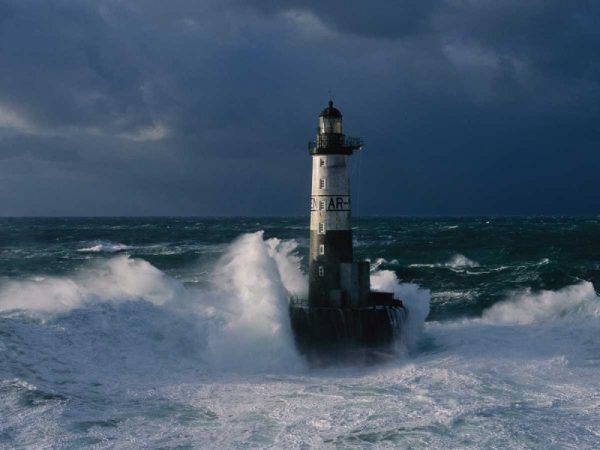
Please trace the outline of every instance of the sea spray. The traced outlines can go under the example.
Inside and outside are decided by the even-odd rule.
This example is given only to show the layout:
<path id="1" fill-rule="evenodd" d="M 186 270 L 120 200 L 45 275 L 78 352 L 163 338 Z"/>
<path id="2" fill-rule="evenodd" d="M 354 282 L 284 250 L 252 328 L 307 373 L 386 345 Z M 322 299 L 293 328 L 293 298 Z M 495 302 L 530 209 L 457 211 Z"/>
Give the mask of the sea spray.
<path id="1" fill-rule="evenodd" d="M 223 308 L 221 312 L 226 319 L 221 327 L 214 329 L 211 335 L 211 358 L 214 364 L 221 368 L 233 368 L 253 371 L 258 370 L 292 369 L 301 366 L 302 362 L 295 349 L 288 313 L 288 290 L 284 284 L 284 280 L 288 282 L 289 289 L 299 289 L 301 285 L 300 273 L 296 264 L 297 260 L 289 256 L 294 247 L 276 241 L 264 242 L 262 231 L 251 234 L 246 234 L 237 239 L 219 261 L 214 274 L 214 290 L 221 299 Z"/>
<path id="2" fill-rule="evenodd" d="M 33 312 L 58 313 L 100 302 L 117 302 L 142 300 L 158 305 L 166 303 L 184 295 L 183 285 L 170 277 L 146 261 L 125 256 L 118 256 L 110 259 L 89 264 L 86 269 L 69 277 L 43 277 L 33 281 L 11 281 L 0 287 L 0 311 L 13 310 L 21 310 Z"/>
<path id="3" fill-rule="evenodd" d="M 545 322 L 549 322 L 560 319 L 571 318 L 582 319 L 587 317 L 600 318 L 600 301 L 591 282 L 583 281 L 577 284 L 565 287 L 557 291 L 551 291 L 545 290 L 537 292 L 528 289 L 511 294 L 508 299 L 492 306 L 483 313 L 482 318 L 486 323 L 501 324 L 518 324 L 522 325 Z"/>
<path id="4" fill-rule="evenodd" d="M 264 239 L 263 232 L 243 234 L 229 246 L 212 271 L 209 289 L 187 288 L 146 261 L 123 255 L 88 264 L 84 270 L 69 277 L 46 277 L 36 281 L 17 281 L 9 283 L 0 289 L 0 310 L 19 310 L 38 315 L 60 315 L 56 322 L 68 323 L 72 333 L 88 336 L 110 334 L 110 348 L 97 347 L 93 350 L 118 359 L 137 361 L 136 366 L 152 365 L 152 359 L 165 359 L 175 366 L 196 365 L 207 370 L 222 370 L 248 372 L 273 371 L 294 371 L 304 367 L 304 362 L 296 351 L 288 314 L 288 295 L 307 295 L 307 280 L 300 268 L 301 258 L 296 254 L 297 244 L 294 240 Z M 409 311 L 409 318 L 403 329 L 400 343 L 410 349 L 417 340 L 428 312 L 429 293 L 412 284 L 400 284 L 394 272 L 383 271 L 372 274 L 373 288 L 393 292 L 404 301 Z M 181 362 L 173 362 L 173 357 L 191 355 L 192 359 Z M 111 366 L 111 359 L 99 358 L 107 368 Z M 108 325 L 105 320 L 106 313 L 114 317 Z M 126 316 L 134 310 L 139 320 Z M 85 323 L 85 329 L 78 330 L 78 323 Z M 193 350 L 180 352 L 191 345 Z M 128 342 L 136 342 L 135 349 Z M 136 355 L 127 357 L 128 351 Z M 95 361 L 88 361 L 92 368 Z"/>
<path id="5" fill-rule="evenodd" d="M 41 385 L 68 382 L 75 388 L 80 384 L 87 385 L 109 379 L 125 385 L 150 379 L 167 379 L 187 374 L 203 366 L 207 341 L 206 324 L 184 307 L 190 300 L 189 292 L 178 282 L 144 260 L 118 256 L 100 262 L 88 263 L 85 269 L 68 277 L 46 277 L 36 281 L 13 281 L 0 287 L 0 319 L 14 318 L 3 322 L 4 340 L 10 349 L 19 343 L 26 343 L 27 353 L 9 352 L 0 353 L 0 368 L 9 368 L 15 365 L 32 368 L 25 373 L 29 380 Z"/>
<path id="6" fill-rule="evenodd" d="M 264 240 L 262 232 L 243 235 L 231 244 L 212 270 L 210 289 L 188 288 L 144 260 L 123 255 L 88 264 L 84 270 L 68 277 L 40 277 L 38 281 L 13 281 L 0 286 L 0 311 L 17 311 L 55 323 L 68 323 L 70 332 L 82 337 L 81 341 L 90 342 L 88 337 L 110 335 L 110 340 L 93 341 L 111 346 L 93 350 L 117 358 L 139 361 L 141 353 L 147 356 L 145 363 L 151 367 L 153 358 L 161 359 L 155 350 L 182 348 L 186 327 L 189 331 L 188 340 L 198 348 L 191 363 L 210 370 L 229 370 L 246 372 L 292 370 L 302 367 L 302 361 L 296 352 L 289 322 L 288 307 L 289 292 L 306 292 L 306 280 L 299 267 L 299 258 L 294 253 L 296 242 L 274 239 Z M 115 365 L 101 357 L 107 367 Z M 135 353 L 132 357 L 123 356 L 128 352 Z M 135 349 L 127 342 L 137 342 Z M 181 355 L 180 351 L 172 351 L 172 355 Z M 107 314 L 114 317 L 106 323 Z M 128 317 L 134 310 L 137 317 Z M 111 367 L 116 372 L 121 368 Z"/>
<path id="7" fill-rule="evenodd" d="M 600 218 L 512 218 L 500 220 L 461 219 L 460 232 L 448 233 L 443 228 L 458 222 L 438 219 L 357 219 L 362 245 L 356 255 L 362 257 L 401 258 L 393 268 L 401 279 L 415 280 L 432 291 L 432 313 L 424 328 L 424 342 L 407 358 L 396 358 L 383 365 L 312 370 L 248 369 L 242 360 L 238 368 L 222 369 L 212 361 L 209 343 L 213 329 L 226 324 L 221 290 L 212 291 L 216 257 L 228 251 L 234 237 L 263 225 L 271 235 L 286 237 L 278 248 L 292 244 L 286 238 L 295 237 L 301 245 L 296 255 L 307 254 L 306 219 L 252 219 L 4 219 L 0 233 L 6 247 L 0 248 L 0 291 L 4 301 L 19 294 L 24 302 L 32 298 L 28 280 L 37 280 L 39 296 L 67 300 L 71 294 L 77 306 L 50 311 L 2 308 L 0 321 L 0 448 L 108 447 L 279 448 L 316 447 L 475 448 L 598 448 L 600 389 L 600 327 L 591 286 L 579 280 L 599 283 Z M 96 272 L 92 257 L 108 272 L 116 269 L 137 280 L 157 273 L 154 301 L 145 300 L 147 290 L 109 276 L 98 280 L 130 284 L 121 300 L 80 294 L 92 290 L 86 276 Z M 477 278 L 448 268 L 408 267 L 418 262 L 446 263 L 458 248 L 482 264 L 475 272 L 491 271 Z M 112 265 L 114 254 L 76 252 L 99 241 L 132 244 L 130 263 Z M 542 311 L 559 309 L 547 317 L 536 312 L 522 324 L 515 320 L 532 298 Z M 493 305 L 505 303 L 514 309 L 508 316 L 492 317 Z M 180 286 L 177 280 L 193 278 L 203 268 L 202 282 Z M 392 236 L 384 246 L 377 246 L 382 234 Z M 554 295 L 553 303 L 540 301 Z M 6 295 L 11 283 L 14 295 Z"/>
<path id="8" fill-rule="evenodd" d="M 479 263 L 470 259 L 465 256 L 461 254 L 455 254 L 449 261 L 444 264 L 445 267 L 454 268 L 470 268 L 479 267 Z"/>
<path id="9" fill-rule="evenodd" d="M 295 253 L 298 247 L 297 241 L 293 240 L 287 240 L 283 241 L 276 238 L 271 238 L 266 241 L 268 254 L 276 263 L 281 281 L 289 294 L 303 298 L 308 295 L 308 280 L 306 276 L 302 271 L 300 267 L 301 262 L 301 258 Z M 262 232 L 260 234 L 262 238 Z"/>
<path id="10" fill-rule="evenodd" d="M 389 292 L 393 292 L 395 298 L 402 300 L 403 303 L 408 312 L 406 321 L 402 328 L 399 345 L 400 349 L 412 350 L 420 337 L 423 330 L 424 324 L 430 310 L 430 300 L 431 296 L 430 291 L 412 283 L 400 283 L 396 274 L 392 271 L 386 270 L 371 273 L 371 286 L 375 291 Z"/>

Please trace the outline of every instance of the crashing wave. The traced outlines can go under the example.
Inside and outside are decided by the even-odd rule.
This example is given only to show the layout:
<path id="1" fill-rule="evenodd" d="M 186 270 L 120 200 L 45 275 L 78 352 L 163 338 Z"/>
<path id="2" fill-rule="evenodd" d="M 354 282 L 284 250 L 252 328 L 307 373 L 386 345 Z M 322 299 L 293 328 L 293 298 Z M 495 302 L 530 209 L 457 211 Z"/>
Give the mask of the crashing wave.
<path id="1" fill-rule="evenodd" d="M 508 300 L 495 304 L 484 312 L 482 318 L 485 322 L 497 324 L 516 324 L 525 325 L 534 323 L 545 322 L 566 318 L 600 317 L 600 301 L 591 282 L 583 281 L 577 284 L 565 287 L 556 291 L 545 290 L 538 292 L 533 292 L 529 289 L 513 294 Z"/>
<path id="2" fill-rule="evenodd" d="M 151 365 L 155 358 L 173 358 L 183 352 L 190 357 L 182 359 L 193 366 L 249 372 L 269 370 L 288 370 L 304 366 L 296 351 L 288 314 L 289 293 L 306 295 L 307 281 L 300 268 L 300 258 L 296 254 L 297 242 L 274 239 L 265 240 L 262 232 L 243 235 L 231 244 L 212 270 L 208 287 L 190 287 L 169 276 L 143 259 L 120 255 L 88 264 L 85 269 L 65 277 L 45 277 L 29 281 L 11 281 L 0 286 L 0 314 L 5 315 L 24 314 L 69 330 L 72 340 L 84 346 L 94 342 L 94 352 L 83 352 L 76 358 L 86 360 L 91 367 L 98 366 L 92 355 L 100 353 L 114 356 L 101 362 L 117 372 L 127 369 L 116 365 L 118 361 L 138 361 L 139 366 Z M 429 294 L 412 284 L 401 285 L 392 272 L 383 271 L 372 273 L 374 287 L 393 290 L 405 301 L 412 317 L 412 323 L 423 323 L 424 317 L 411 302 L 412 297 L 428 308 Z"/>

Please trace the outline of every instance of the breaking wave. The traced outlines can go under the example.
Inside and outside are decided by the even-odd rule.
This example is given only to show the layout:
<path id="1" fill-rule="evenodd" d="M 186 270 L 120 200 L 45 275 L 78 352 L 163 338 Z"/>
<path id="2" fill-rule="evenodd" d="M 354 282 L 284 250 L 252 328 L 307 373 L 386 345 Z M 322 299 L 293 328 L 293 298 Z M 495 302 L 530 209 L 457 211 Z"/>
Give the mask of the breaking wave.
<path id="1" fill-rule="evenodd" d="M 371 276 L 371 285 L 374 290 L 394 293 L 395 298 L 401 299 L 408 312 L 407 319 L 405 326 L 402 330 L 402 338 L 400 344 L 404 347 L 409 350 L 413 349 L 419 337 L 421 336 L 426 319 L 430 311 L 430 301 L 431 295 L 430 291 L 412 283 L 400 283 L 396 274 L 393 271 L 385 270 L 374 272 Z"/>
<path id="2" fill-rule="evenodd" d="M 261 232 L 243 235 L 227 247 L 201 288 L 185 285 L 144 260 L 121 254 L 107 256 L 63 277 L 39 277 L 34 281 L 13 281 L 0 283 L 0 393 L 4 415 L 0 425 L 0 442 L 6 447 L 105 446 L 124 441 L 123 446 L 159 447 L 171 444 L 201 448 L 331 446 L 451 447 L 459 441 L 469 448 L 570 446 L 574 441 L 582 448 L 597 448 L 597 424 L 600 377 L 600 301 L 591 282 L 582 281 L 557 290 L 520 290 L 509 293 L 474 319 L 454 318 L 423 323 L 429 311 L 429 291 L 411 283 L 401 283 L 393 271 L 374 269 L 370 278 L 374 289 L 394 292 L 409 309 L 405 339 L 413 344 L 422 331 L 424 338 L 410 359 L 369 368 L 342 368 L 308 371 L 294 347 L 287 315 L 287 292 L 306 295 L 307 280 L 301 269 L 295 241 L 264 238 Z M 465 301 L 480 294 L 449 285 L 435 295 Z"/>
<path id="3" fill-rule="evenodd" d="M 577 284 L 566 287 L 556 291 L 550 291 L 546 290 L 535 293 L 530 289 L 512 294 L 508 300 L 495 304 L 484 312 L 482 318 L 485 322 L 497 324 L 517 324 L 524 325 L 536 323 L 550 322 L 555 320 L 588 317 L 600 318 L 600 301 L 591 282 L 583 281 Z"/>
<path id="4" fill-rule="evenodd" d="M 0 292 L 0 311 L 13 314 L 25 313 L 52 323 L 67 326 L 78 342 L 89 340 L 90 333 L 103 337 L 110 330 L 110 340 L 94 339 L 105 354 L 114 354 L 118 346 L 129 355 L 147 353 L 149 363 L 156 355 L 155 346 L 175 350 L 184 341 L 193 342 L 195 363 L 214 367 L 255 371 L 297 367 L 302 363 L 295 351 L 287 314 L 287 289 L 297 290 L 303 283 L 303 276 L 293 255 L 294 243 L 273 240 L 264 241 L 260 232 L 245 235 L 232 243 L 213 271 L 211 288 L 203 290 L 187 288 L 146 261 L 121 255 L 91 265 L 80 274 L 67 277 L 49 277 L 34 281 L 14 281 L 4 285 Z M 113 318 L 107 323 L 107 313 Z"/>
<path id="5" fill-rule="evenodd" d="M 231 244 L 212 271 L 208 288 L 188 287 L 158 269 L 145 260 L 119 255 L 87 265 L 84 270 L 66 277 L 46 277 L 31 281 L 12 281 L 0 286 L 0 316 L 31 318 L 52 327 L 42 327 L 36 332 L 45 336 L 41 341 L 32 335 L 31 347 L 45 353 L 44 343 L 65 338 L 62 330 L 68 330 L 69 338 L 85 351 L 62 354 L 63 363 L 69 366 L 82 366 L 119 373 L 138 373 L 140 368 L 149 368 L 150 374 L 164 366 L 152 363 L 156 359 L 165 361 L 185 372 L 187 367 L 248 372 L 299 370 L 304 367 L 303 359 L 296 352 L 288 314 L 288 299 L 290 292 L 304 297 L 307 292 L 307 280 L 300 268 L 300 257 L 296 255 L 297 242 L 274 239 L 265 240 L 262 232 L 243 235 Z M 403 336 L 408 344 L 415 341 L 421 330 L 429 309 L 429 293 L 413 284 L 401 284 L 391 270 L 372 273 L 373 288 L 392 291 L 406 303 L 410 318 Z"/>
<path id="6" fill-rule="evenodd" d="M 397 259 L 387 260 L 384 258 L 377 258 L 373 263 L 372 261 L 368 259 L 366 260 L 370 262 L 370 268 L 371 272 L 375 272 L 379 270 L 381 267 L 386 266 L 397 266 L 399 263 Z"/>
<path id="7" fill-rule="evenodd" d="M 446 263 L 444 265 L 445 267 L 456 268 L 467 268 L 479 267 L 479 263 L 470 259 L 465 256 L 461 254 L 456 254 Z"/>
<path id="8" fill-rule="evenodd" d="M 214 301 L 210 313 L 216 313 L 220 323 L 211 333 L 210 354 L 213 364 L 219 367 L 231 369 L 242 367 L 246 369 L 256 370 L 264 367 L 284 369 L 296 368 L 301 365 L 301 361 L 295 350 L 288 312 L 288 292 L 301 290 L 306 282 L 298 266 L 298 261 L 292 254 L 296 244 L 292 242 L 284 242 L 274 239 L 264 241 L 262 232 L 244 235 L 231 245 L 230 249 L 221 259 L 214 274 L 212 295 Z"/>
<path id="9" fill-rule="evenodd" d="M 91 265 L 81 274 L 68 277 L 53 277 L 41 278 L 37 281 L 15 281 L 7 283 L 0 292 L 0 311 L 13 310 L 23 310 L 35 312 L 59 313 L 82 307 L 104 302 L 115 303 L 138 300 L 160 305 L 171 302 L 184 292 L 183 286 L 144 260 L 130 258 L 126 256 L 118 256 L 105 261 Z"/>

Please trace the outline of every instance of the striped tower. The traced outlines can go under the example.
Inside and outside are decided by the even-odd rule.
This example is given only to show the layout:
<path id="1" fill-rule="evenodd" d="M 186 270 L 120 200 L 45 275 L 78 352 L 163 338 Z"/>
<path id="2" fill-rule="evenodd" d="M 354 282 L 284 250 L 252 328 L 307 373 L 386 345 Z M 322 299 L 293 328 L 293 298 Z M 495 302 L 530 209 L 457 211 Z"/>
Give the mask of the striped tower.
<path id="1" fill-rule="evenodd" d="M 401 301 L 394 299 L 394 293 L 370 291 L 370 267 L 367 261 L 353 261 L 350 190 L 348 170 L 348 160 L 355 150 L 362 148 L 362 140 L 343 135 L 342 115 L 330 100 L 328 107 L 320 113 L 316 141 L 309 143 L 309 152 L 313 160 L 311 206 L 309 271 L 309 291 L 308 300 L 290 296 L 290 320 L 298 349 L 317 365 L 328 362 L 330 357 L 344 359 L 356 357 L 356 347 L 387 347 L 394 343 L 400 332 L 406 313 Z"/>
<path id="2" fill-rule="evenodd" d="M 362 147 L 361 139 L 344 137 L 342 126 L 342 113 L 330 103 L 320 114 L 318 132 L 316 142 L 309 144 L 309 152 L 312 157 L 312 177 L 309 266 L 309 307 L 337 307 L 344 306 L 348 300 L 347 290 L 341 288 L 341 272 L 343 263 L 353 263 L 352 243 L 350 186 L 347 165 L 349 157 L 356 150 Z"/>

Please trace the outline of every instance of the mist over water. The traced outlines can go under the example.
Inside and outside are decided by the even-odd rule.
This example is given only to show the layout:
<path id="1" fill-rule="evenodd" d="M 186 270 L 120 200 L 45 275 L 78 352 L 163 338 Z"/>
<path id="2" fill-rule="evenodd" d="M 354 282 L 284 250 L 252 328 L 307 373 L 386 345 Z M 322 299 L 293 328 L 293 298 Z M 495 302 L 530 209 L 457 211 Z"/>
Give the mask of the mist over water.
<path id="1" fill-rule="evenodd" d="M 288 294 L 306 295 L 307 234 L 303 221 L 294 219 L 41 219 L 0 221 L 2 236 L 0 243 L 0 447 L 77 447 L 188 446 L 208 448 L 245 447 L 351 446 L 460 448 L 555 447 L 596 448 L 600 442 L 600 301 L 594 287 L 600 280 L 600 221 L 593 219 L 434 219 L 358 219 L 354 233 L 357 257 L 371 260 L 373 289 L 395 292 L 407 305 L 410 316 L 395 358 L 374 366 L 310 368 L 295 350 L 287 312 Z"/>

